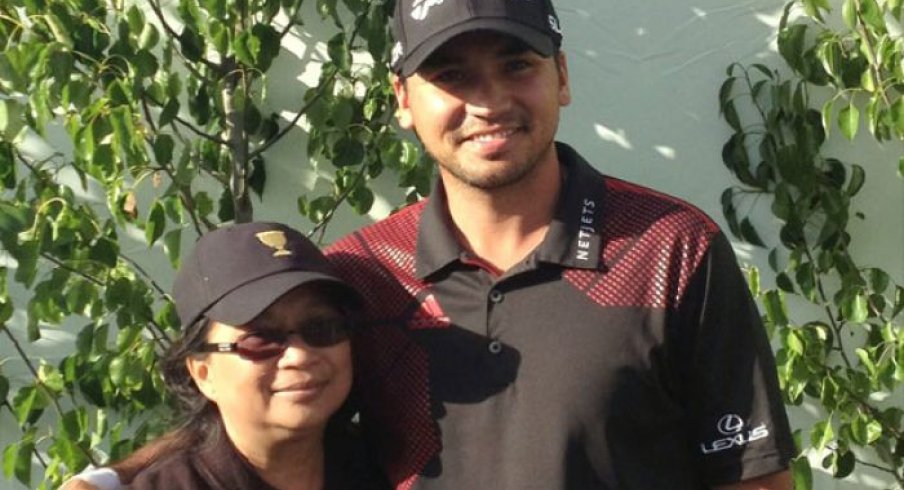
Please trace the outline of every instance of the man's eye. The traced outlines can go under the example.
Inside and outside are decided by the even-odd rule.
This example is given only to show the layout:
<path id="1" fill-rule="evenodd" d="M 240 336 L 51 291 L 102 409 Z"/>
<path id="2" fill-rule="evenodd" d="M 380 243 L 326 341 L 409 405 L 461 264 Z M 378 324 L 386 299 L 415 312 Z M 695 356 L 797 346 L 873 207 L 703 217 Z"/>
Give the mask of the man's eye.
<path id="1" fill-rule="evenodd" d="M 443 70 L 438 72 L 433 75 L 432 80 L 435 83 L 445 84 L 456 83 L 462 81 L 465 77 L 463 72 L 459 70 L 453 70 Z"/>
<path id="2" fill-rule="evenodd" d="M 513 59 L 506 62 L 506 70 L 510 72 L 515 72 L 524 70 L 529 68 L 532 66 L 531 62 L 525 59 Z"/>

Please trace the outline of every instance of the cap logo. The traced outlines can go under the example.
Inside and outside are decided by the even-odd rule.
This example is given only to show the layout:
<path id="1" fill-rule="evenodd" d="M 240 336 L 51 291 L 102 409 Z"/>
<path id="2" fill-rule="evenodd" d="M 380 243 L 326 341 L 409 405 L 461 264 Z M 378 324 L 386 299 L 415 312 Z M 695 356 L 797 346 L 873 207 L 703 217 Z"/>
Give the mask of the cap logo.
<path id="1" fill-rule="evenodd" d="M 560 35 L 562 35 L 562 31 L 557 18 L 553 15 L 549 15 L 548 18 L 550 29 Z"/>
<path id="2" fill-rule="evenodd" d="M 390 64 L 394 66 L 397 64 L 404 54 L 404 48 L 401 42 L 396 42 L 392 50 L 391 56 L 391 60 Z"/>
<path id="3" fill-rule="evenodd" d="M 420 21 L 424 20 L 428 15 L 430 10 L 433 6 L 437 6 L 443 4 L 445 0 L 414 0 L 412 5 L 411 16 L 414 19 Z"/>
<path id="4" fill-rule="evenodd" d="M 256 233 L 255 236 L 261 243 L 275 250 L 272 257 L 279 257 L 292 255 L 291 251 L 285 249 L 287 242 L 286 234 L 283 231 L 275 230 L 270 231 Z"/>

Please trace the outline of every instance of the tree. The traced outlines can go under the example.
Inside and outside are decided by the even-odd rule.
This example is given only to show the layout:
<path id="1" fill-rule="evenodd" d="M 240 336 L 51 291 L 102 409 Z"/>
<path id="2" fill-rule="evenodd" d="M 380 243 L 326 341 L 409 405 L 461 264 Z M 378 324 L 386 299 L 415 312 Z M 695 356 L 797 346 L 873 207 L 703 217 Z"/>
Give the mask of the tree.
<path id="1" fill-rule="evenodd" d="M 332 188 L 321 195 L 278 196 L 278 200 L 297 199 L 299 211 L 320 233 L 340 206 L 347 205 L 364 214 L 375 200 L 368 183 L 387 167 L 397 172 L 410 200 L 427 193 L 431 170 L 412 143 L 400 140 L 389 123 L 395 108 L 387 82 L 388 22 L 392 1 L 366 0 L 194 0 L 131 2 L 123 0 L 9 0 L 0 5 L 0 169 L 0 241 L 16 269 L 0 268 L 0 331 L 33 375 L 25 386 L 12 386 L 0 370 L 0 408 L 15 415 L 22 437 L 3 451 L 4 472 L 31 486 L 31 463 L 36 459 L 45 469 L 41 487 L 53 486 L 88 463 L 96 463 L 122 456 L 162 430 L 168 405 L 152 365 L 177 331 L 178 323 L 165 289 L 124 249 L 130 232 L 142 234 L 151 254 L 161 247 L 174 267 L 178 265 L 183 241 L 225 222 L 253 219 L 254 197 L 267 193 L 268 150 L 307 123 L 307 157 L 332 163 Z M 317 85 L 306 89 L 300 85 L 294 107 L 269 107 L 268 71 L 286 58 L 288 40 L 310 36 L 310 26 L 330 31 Z M 74 328 L 77 332 L 73 351 L 58 364 L 29 358 L 24 347 L 51 328 Z M 29 140 L 52 139 L 58 132 L 66 149 L 44 157 L 27 151 Z M 15 310 L 26 312 L 27 338 L 19 338 L 7 325 Z M 28 293 L 11 298 L 8 280 L 16 281 Z M 288 121 L 279 118 L 280 111 L 295 114 Z M 98 202 L 83 197 L 86 193 L 103 198 Z"/>
<path id="2" fill-rule="evenodd" d="M 831 4 L 828 0 L 794 0 L 786 4 L 778 35 L 779 51 L 791 72 L 790 78 L 764 64 L 730 66 L 719 96 L 722 115 L 735 132 L 723 148 L 723 160 L 741 183 L 723 193 L 723 209 L 733 234 L 755 245 L 765 246 L 751 218 L 740 214 L 741 205 L 765 196 L 771 197 L 771 213 L 779 220 L 779 244 L 770 248 L 769 263 L 776 287 L 761 290 L 759 272 L 752 269 L 749 283 L 763 305 L 767 324 L 775 333 L 781 346 L 777 354 L 780 381 L 788 404 L 812 403 L 822 408 L 825 418 L 810 427 L 794 469 L 797 488 L 811 488 L 813 477 L 805 456 L 812 455 L 837 478 L 846 478 L 859 465 L 873 467 L 904 489 L 904 413 L 899 404 L 904 394 L 904 330 L 901 322 L 904 309 L 904 287 L 896 285 L 887 271 L 852 252 L 852 243 L 869 237 L 852 235 L 850 223 L 867 218 L 851 209 L 867 178 L 867 166 L 846 163 L 823 154 L 822 146 L 833 131 L 852 140 L 861 128 L 861 114 L 875 142 L 904 139 L 904 41 L 897 32 L 902 13 L 900 0 L 845 0 Z M 810 318 L 800 320 L 789 314 L 788 301 L 797 300 L 796 315 Z M 886 168 L 869 169 L 879 175 L 891 172 Z M 904 175 L 904 158 L 898 172 Z"/>

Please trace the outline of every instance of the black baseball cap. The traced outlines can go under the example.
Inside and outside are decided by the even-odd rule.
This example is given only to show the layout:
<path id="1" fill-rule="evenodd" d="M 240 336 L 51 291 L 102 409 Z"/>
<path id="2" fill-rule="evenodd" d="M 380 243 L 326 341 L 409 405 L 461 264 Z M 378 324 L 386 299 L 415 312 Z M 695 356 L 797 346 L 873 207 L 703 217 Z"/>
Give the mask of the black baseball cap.
<path id="1" fill-rule="evenodd" d="M 263 222 L 253 222 L 223 227 L 207 233 L 201 237 L 177 273 L 173 288 L 173 299 L 184 330 L 203 316 L 231 325 L 245 325 L 256 317 L 283 295 L 298 286 L 315 281 L 322 281 L 335 286 L 342 296 L 339 300 L 352 305 L 360 305 L 361 299 L 357 292 L 333 274 L 329 263 L 317 246 L 301 233 L 283 224 Z"/>
<path id="2" fill-rule="evenodd" d="M 550 0 L 397 0 L 392 23 L 392 33 L 396 42 L 392 51 L 391 68 L 393 72 L 407 77 L 414 73 L 430 54 L 452 38 L 463 33 L 478 30 L 496 31 L 516 37 L 543 56 L 551 56 L 561 47 L 562 35 L 558 18 Z"/>

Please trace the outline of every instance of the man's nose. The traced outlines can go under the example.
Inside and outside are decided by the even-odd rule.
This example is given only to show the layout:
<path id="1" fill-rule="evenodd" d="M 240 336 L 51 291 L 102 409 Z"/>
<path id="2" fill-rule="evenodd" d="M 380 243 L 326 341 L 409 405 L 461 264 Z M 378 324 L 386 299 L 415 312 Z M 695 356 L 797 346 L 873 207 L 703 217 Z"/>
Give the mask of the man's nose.
<path id="1" fill-rule="evenodd" d="M 477 79 L 468 95 L 467 104 L 468 113 L 473 116 L 484 118 L 490 118 L 496 115 L 505 113 L 511 108 L 512 100 L 511 86 L 504 80 L 497 76 L 489 74 L 484 74 Z"/>

